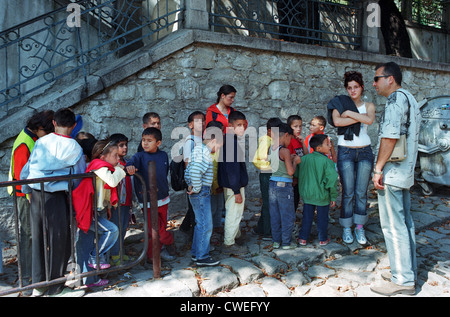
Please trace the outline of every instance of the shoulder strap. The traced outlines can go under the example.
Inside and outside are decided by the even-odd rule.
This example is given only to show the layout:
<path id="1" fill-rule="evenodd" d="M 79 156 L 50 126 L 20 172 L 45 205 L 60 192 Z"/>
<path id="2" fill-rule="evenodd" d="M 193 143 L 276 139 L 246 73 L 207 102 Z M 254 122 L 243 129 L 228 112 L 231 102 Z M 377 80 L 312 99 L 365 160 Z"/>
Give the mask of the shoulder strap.
<path id="1" fill-rule="evenodd" d="M 408 130 L 410 123 L 410 104 L 408 96 L 402 91 L 398 90 L 396 91 L 399 92 L 400 92 L 405 95 L 406 99 L 407 99 L 408 107 L 407 116 L 407 120 L 405 125 L 407 129 Z"/>

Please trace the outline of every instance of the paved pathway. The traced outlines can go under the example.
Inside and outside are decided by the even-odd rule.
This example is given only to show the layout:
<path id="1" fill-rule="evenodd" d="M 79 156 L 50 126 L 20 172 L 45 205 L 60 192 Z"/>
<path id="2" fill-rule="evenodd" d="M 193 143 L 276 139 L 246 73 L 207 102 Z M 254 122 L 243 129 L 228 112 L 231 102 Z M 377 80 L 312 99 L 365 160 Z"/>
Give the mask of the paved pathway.
<path id="1" fill-rule="evenodd" d="M 229 297 L 283 297 L 296 296 L 323 297 L 332 296 L 353 297 L 380 296 L 370 291 L 370 285 L 381 281 L 381 273 L 389 270 L 389 263 L 379 222 L 376 195 L 370 189 L 369 202 L 369 221 L 366 227 L 366 235 L 370 243 L 362 247 L 356 241 L 349 245 L 341 241 L 341 228 L 338 222 L 339 210 L 332 211 L 328 232 L 332 239 L 331 243 L 324 247 L 319 246 L 315 232 L 315 240 L 307 245 L 291 250 L 273 249 L 271 241 L 264 241 L 259 237 L 251 233 L 258 220 L 260 205 L 259 201 L 248 202 L 241 225 L 246 238 L 239 254 L 227 255 L 220 246 L 211 254 L 222 261 L 217 267 L 196 267 L 191 261 L 187 237 L 177 227 L 182 216 L 174 218 L 175 227 L 174 231 L 178 254 L 177 260 L 169 263 L 162 262 L 162 279 L 153 280 L 152 265 L 145 263 L 130 270 L 131 278 L 127 279 L 123 274 L 111 277 L 114 285 L 87 293 L 85 297 L 104 296 L 156 296 L 161 297 L 174 296 L 195 297 L 206 296 Z M 424 197 L 414 188 L 412 198 L 412 209 L 416 227 L 419 274 L 416 296 L 421 297 L 436 296 L 450 297 L 450 189 L 444 186 L 434 196 Z M 295 237 L 301 222 L 301 213 L 297 211 Z"/>
<path id="2" fill-rule="evenodd" d="M 370 189 L 369 200 L 369 220 L 365 228 L 369 243 L 364 246 L 359 245 L 356 241 L 349 245 L 342 242 L 338 210 L 332 211 L 328 231 L 332 242 L 324 247 L 319 246 L 314 225 L 313 228 L 313 241 L 306 246 L 298 247 L 292 250 L 273 249 L 271 241 L 265 241 L 252 233 L 259 216 L 260 204 L 258 200 L 248 201 L 241 225 L 244 236 L 244 244 L 238 254 L 228 254 L 219 246 L 212 253 L 213 257 L 221 260 L 220 266 L 211 267 L 197 267 L 191 262 L 187 236 L 177 229 L 184 215 L 172 215 L 172 222 L 178 255 L 175 261 L 162 263 L 162 279 L 153 279 L 152 264 L 143 263 L 134 267 L 127 272 L 111 273 L 107 277 L 112 282 L 106 287 L 92 289 L 86 292 L 85 297 L 109 297 L 122 296 L 145 297 L 172 297 L 176 296 L 191 297 L 284 297 L 366 297 L 380 296 L 370 291 L 370 286 L 381 281 L 381 273 L 389 270 L 389 263 L 379 222 L 376 195 Z M 450 187 L 441 187 L 433 196 L 423 197 L 416 188 L 413 189 L 412 202 L 413 217 L 415 221 L 419 271 L 418 282 L 415 297 L 450 297 Z M 140 253 L 142 246 L 142 230 L 134 228 L 128 232 L 126 243 L 127 252 L 136 255 Z M 301 212 L 298 211 L 295 232 L 296 237 L 301 221 Z M 0 286 L 6 282 L 0 280 Z"/>

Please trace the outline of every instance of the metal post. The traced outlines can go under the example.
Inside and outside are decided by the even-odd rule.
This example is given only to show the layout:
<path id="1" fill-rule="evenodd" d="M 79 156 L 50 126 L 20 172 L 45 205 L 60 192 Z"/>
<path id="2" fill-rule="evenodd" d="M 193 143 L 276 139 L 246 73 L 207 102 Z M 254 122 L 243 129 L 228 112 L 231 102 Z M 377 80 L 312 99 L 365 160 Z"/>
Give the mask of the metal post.
<path id="1" fill-rule="evenodd" d="M 150 218 L 151 228 L 152 244 L 153 266 L 153 272 L 154 278 L 161 278 L 160 252 L 159 231 L 158 211 L 157 200 L 157 192 L 156 169 L 156 165 L 154 161 L 150 161 L 148 164 L 148 170 L 149 188 L 148 188 L 150 200 Z"/>

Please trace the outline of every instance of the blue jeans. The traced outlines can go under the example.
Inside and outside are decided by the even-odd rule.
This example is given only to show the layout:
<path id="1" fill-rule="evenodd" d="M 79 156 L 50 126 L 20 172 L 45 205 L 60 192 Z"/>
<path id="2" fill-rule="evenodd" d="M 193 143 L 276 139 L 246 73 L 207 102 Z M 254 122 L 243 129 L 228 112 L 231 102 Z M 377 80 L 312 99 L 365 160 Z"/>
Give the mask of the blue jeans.
<path id="1" fill-rule="evenodd" d="M 103 256 L 113 247 L 117 240 L 119 233 L 118 227 L 113 223 L 107 219 L 105 214 L 105 216 L 98 214 L 98 230 L 99 242 L 98 240 L 99 257 Z M 96 248 L 94 245 L 91 250 L 90 255 L 92 260 L 96 259 Z M 95 232 L 95 223 L 94 218 L 88 231 Z"/>
<path id="2" fill-rule="evenodd" d="M 122 241 L 122 246 L 123 248 L 123 243 L 126 233 L 128 227 L 129 217 L 130 206 L 120 206 L 120 232 L 117 233 L 120 234 L 120 235 L 115 244 L 112 246 L 110 251 L 111 255 L 115 256 L 120 255 L 120 238 Z M 117 226 L 118 230 L 119 228 L 119 207 L 115 208 L 112 208 L 110 221 Z"/>
<path id="3" fill-rule="evenodd" d="M 415 228 L 410 209 L 411 202 L 409 189 L 404 189 L 389 185 L 384 184 L 384 190 L 378 190 L 378 199 L 380 222 L 385 241 L 390 263 L 391 272 L 392 276 L 391 281 L 400 285 L 413 286 L 417 275 L 416 247 L 415 234 Z"/>
<path id="4" fill-rule="evenodd" d="M 323 206 L 317 206 L 305 203 L 303 207 L 303 215 L 302 224 L 301 228 L 299 232 L 299 239 L 308 240 L 311 230 L 312 225 L 314 218 L 314 212 L 317 207 L 317 225 L 318 235 L 319 241 L 326 241 L 328 238 L 327 234 L 328 222 L 329 205 Z"/>
<path id="5" fill-rule="evenodd" d="M 211 188 L 207 186 L 202 186 L 200 193 L 188 195 L 195 215 L 195 225 L 192 245 L 191 250 L 191 255 L 198 260 L 201 260 L 209 257 L 210 245 L 210 240 L 213 226 L 212 222 L 211 205 L 211 194 L 210 192 Z"/>
<path id="6" fill-rule="evenodd" d="M 370 145 L 363 148 L 352 148 L 341 146 L 338 147 L 338 152 L 337 165 L 342 186 L 342 204 L 340 218 L 340 223 L 344 228 L 349 228 L 354 224 L 364 225 L 368 219 L 366 207 L 367 203 L 367 191 L 373 166 L 374 158 Z"/>
<path id="7" fill-rule="evenodd" d="M 272 238 L 273 241 L 278 243 L 282 246 L 287 246 L 291 244 L 292 235 L 295 219 L 294 196 L 292 183 L 286 182 L 269 181 L 269 207 Z M 281 184 L 285 184 L 283 188 Z"/>

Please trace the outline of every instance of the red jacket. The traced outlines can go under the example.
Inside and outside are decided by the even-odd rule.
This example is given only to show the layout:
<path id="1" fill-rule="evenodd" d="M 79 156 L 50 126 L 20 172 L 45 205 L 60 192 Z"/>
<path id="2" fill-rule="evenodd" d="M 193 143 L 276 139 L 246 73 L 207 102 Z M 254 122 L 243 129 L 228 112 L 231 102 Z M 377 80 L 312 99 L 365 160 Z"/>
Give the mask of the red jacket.
<path id="1" fill-rule="evenodd" d="M 95 192 L 92 182 L 90 178 L 84 178 L 76 189 L 74 189 L 72 194 L 73 200 L 73 206 L 75 211 L 77 224 L 78 228 L 82 230 L 86 233 L 89 229 L 93 218 L 93 196 Z M 99 159 L 95 159 L 87 166 L 86 173 L 99 169 L 103 167 L 106 167 L 112 172 L 116 171 L 113 166 L 107 162 Z M 118 196 L 116 188 L 111 188 L 109 185 L 105 184 L 103 188 L 111 190 L 111 205 L 115 205 L 118 201 Z"/>
<path id="2" fill-rule="evenodd" d="M 228 116 L 229 116 L 231 112 L 235 111 L 236 110 L 232 107 L 228 108 L 228 112 L 226 117 L 217 107 L 217 103 L 216 103 L 207 108 L 205 125 L 212 121 L 217 121 L 222 123 L 225 131 L 228 126 Z"/>
<path id="3" fill-rule="evenodd" d="M 226 133 L 228 125 L 228 118 L 231 113 L 236 110 L 232 107 L 228 107 L 228 112 L 226 116 L 217 108 L 217 103 L 214 104 L 207 108 L 205 126 L 207 126 L 209 122 L 213 121 L 217 121 L 222 123 L 224 128 L 224 132 Z M 246 119 L 245 122 L 245 128 L 246 130 L 248 124 Z"/>

